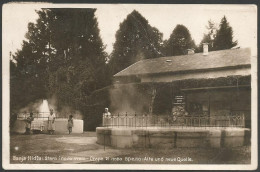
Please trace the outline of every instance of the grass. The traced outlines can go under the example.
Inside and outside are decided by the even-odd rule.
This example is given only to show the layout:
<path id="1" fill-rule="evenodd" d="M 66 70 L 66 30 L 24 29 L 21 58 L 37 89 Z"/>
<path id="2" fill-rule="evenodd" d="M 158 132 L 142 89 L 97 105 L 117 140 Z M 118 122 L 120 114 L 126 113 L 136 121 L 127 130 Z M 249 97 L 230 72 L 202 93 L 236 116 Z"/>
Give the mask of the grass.
<path id="1" fill-rule="evenodd" d="M 228 149 L 226 148 L 185 148 L 163 149 L 140 148 L 132 149 L 118 149 L 110 147 L 105 147 L 105 151 L 103 145 L 96 144 L 95 132 L 87 132 L 82 134 L 60 135 L 47 135 L 43 134 L 25 135 L 11 135 L 10 142 L 10 163 L 42 164 L 64 163 L 68 164 L 83 163 L 117 164 L 250 164 L 251 146 L 246 146 Z"/>

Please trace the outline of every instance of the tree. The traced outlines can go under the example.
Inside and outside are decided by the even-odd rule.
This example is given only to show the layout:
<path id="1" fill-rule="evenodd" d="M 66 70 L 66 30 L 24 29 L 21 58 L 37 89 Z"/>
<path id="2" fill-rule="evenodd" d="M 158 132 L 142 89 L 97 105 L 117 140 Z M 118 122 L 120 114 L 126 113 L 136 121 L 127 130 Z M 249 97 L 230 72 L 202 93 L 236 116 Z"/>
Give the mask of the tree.
<path id="1" fill-rule="evenodd" d="M 237 41 L 233 41 L 233 30 L 232 28 L 227 21 L 226 17 L 224 16 L 221 20 L 221 22 L 217 31 L 216 36 L 214 40 L 214 49 L 217 50 L 229 49 L 237 45 Z"/>
<path id="2" fill-rule="evenodd" d="M 51 60 L 49 71 L 49 94 L 51 95 L 56 94 L 60 107 L 63 105 L 70 106 L 77 109 L 82 108 L 78 105 L 85 101 L 86 97 L 90 95 L 94 90 L 99 89 L 109 84 L 109 79 L 107 79 L 107 66 L 105 63 L 107 55 L 104 50 L 105 48 L 99 34 L 99 30 L 97 21 L 95 14 L 96 9 L 50 9 L 49 15 L 54 16 L 55 19 L 50 26 L 50 28 L 53 34 L 53 45 L 56 50 L 55 58 Z"/>
<path id="3" fill-rule="evenodd" d="M 16 68 L 14 64 L 12 69 L 17 77 L 11 81 L 12 89 L 20 89 L 21 93 L 13 92 L 11 100 L 13 102 L 16 96 L 20 98 L 33 96 L 26 103 L 35 101 L 36 99 L 50 97 L 55 94 L 57 98 L 57 104 L 61 107 L 65 105 L 78 109 L 83 108 L 79 106 L 92 91 L 106 86 L 110 81 L 106 79 L 107 71 L 106 73 L 107 66 L 105 62 L 107 55 L 104 50 L 105 46 L 103 44 L 99 34 L 99 30 L 97 20 L 95 16 L 96 9 L 43 9 L 37 12 L 39 17 L 35 23 L 29 23 L 26 37 L 29 41 L 24 41 L 22 47 L 14 56 L 16 62 Z"/>
<path id="4" fill-rule="evenodd" d="M 10 71 L 11 75 L 10 83 L 11 87 L 11 100 L 10 104 L 12 104 L 11 109 L 16 110 L 24 106 L 29 103 L 41 98 L 46 98 L 47 92 L 48 79 L 47 70 L 49 58 L 54 54 L 54 50 L 50 47 L 51 39 L 50 41 L 51 33 L 48 27 L 50 21 L 46 8 L 40 11 L 36 11 L 39 17 L 35 23 L 28 23 L 28 30 L 25 36 L 26 40 L 23 41 L 21 50 L 19 50 L 13 55 L 13 59 L 10 59 L 11 67 Z"/>
<path id="5" fill-rule="evenodd" d="M 28 103 L 33 102 L 38 99 L 46 97 L 45 80 L 45 78 L 41 77 L 43 74 L 39 66 L 39 61 L 35 60 L 36 55 L 37 54 L 33 53 L 32 46 L 31 44 L 25 41 L 23 43 L 22 49 L 15 54 L 14 56 L 14 60 L 10 60 L 10 101 L 10 106 L 12 110 L 17 110 L 22 107 L 26 106 Z"/>
<path id="6" fill-rule="evenodd" d="M 116 40 L 113 46 L 113 50 L 111 54 L 111 58 L 109 62 L 112 72 L 110 73 L 114 74 L 118 72 L 136 62 L 143 59 L 154 58 L 162 56 L 161 50 L 162 44 L 162 33 L 156 28 L 151 26 L 149 23 L 138 11 L 134 10 L 134 11 L 130 13 L 127 17 L 120 25 L 119 29 L 116 33 Z"/>
<path id="7" fill-rule="evenodd" d="M 164 48 L 164 52 L 166 56 L 184 55 L 187 51 L 187 49 L 196 48 L 194 41 L 191 36 L 189 30 L 183 25 L 177 25 L 170 36 L 170 38 L 169 39 L 165 41 Z"/>
<path id="8" fill-rule="evenodd" d="M 203 50 L 203 43 L 208 43 L 208 45 L 209 51 L 213 51 L 214 49 L 214 40 L 216 36 L 216 33 L 217 29 L 216 25 L 213 21 L 209 20 L 208 22 L 208 26 L 206 26 L 207 31 L 204 35 L 202 40 L 199 45 L 198 50 L 198 52 L 202 52 Z"/>

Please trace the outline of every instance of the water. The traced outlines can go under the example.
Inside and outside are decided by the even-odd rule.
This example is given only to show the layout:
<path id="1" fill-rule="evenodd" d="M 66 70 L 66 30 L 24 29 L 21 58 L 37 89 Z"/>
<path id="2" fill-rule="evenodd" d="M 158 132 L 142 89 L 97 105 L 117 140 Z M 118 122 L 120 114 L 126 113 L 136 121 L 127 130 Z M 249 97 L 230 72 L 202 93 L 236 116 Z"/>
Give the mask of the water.
<path id="1" fill-rule="evenodd" d="M 39 113 L 40 116 L 38 117 L 48 117 L 50 112 L 50 108 L 47 100 L 43 100 L 42 104 L 40 105 L 39 109 L 40 115 Z"/>

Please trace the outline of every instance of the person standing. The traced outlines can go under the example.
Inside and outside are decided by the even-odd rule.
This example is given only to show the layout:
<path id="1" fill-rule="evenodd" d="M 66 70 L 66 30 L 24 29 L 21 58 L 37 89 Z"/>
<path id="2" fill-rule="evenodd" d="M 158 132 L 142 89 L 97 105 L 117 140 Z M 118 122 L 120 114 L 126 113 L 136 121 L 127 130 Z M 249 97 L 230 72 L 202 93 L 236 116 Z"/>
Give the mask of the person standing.
<path id="1" fill-rule="evenodd" d="M 50 110 L 50 115 L 48 117 L 48 128 L 49 134 L 53 134 L 55 130 L 55 115 L 53 111 L 53 109 Z"/>
<path id="2" fill-rule="evenodd" d="M 70 115 L 68 121 L 68 126 L 69 134 L 72 133 L 73 121 L 73 117 L 74 116 Z"/>
<path id="3" fill-rule="evenodd" d="M 31 124 L 34 119 L 33 114 L 31 111 L 30 115 L 26 120 L 26 130 L 25 134 L 30 134 L 31 132 Z"/>
<path id="4" fill-rule="evenodd" d="M 111 119 L 111 114 L 108 109 L 109 108 L 105 108 L 105 112 L 103 114 L 103 126 L 107 126 L 111 125 L 111 120 L 110 117 Z"/>
<path id="5" fill-rule="evenodd" d="M 110 118 L 111 117 L 111 113 L 109 112 L 108 108 L 105 108 L 105 113 L 103 113 L 104 117 L 109 117 Z"/>

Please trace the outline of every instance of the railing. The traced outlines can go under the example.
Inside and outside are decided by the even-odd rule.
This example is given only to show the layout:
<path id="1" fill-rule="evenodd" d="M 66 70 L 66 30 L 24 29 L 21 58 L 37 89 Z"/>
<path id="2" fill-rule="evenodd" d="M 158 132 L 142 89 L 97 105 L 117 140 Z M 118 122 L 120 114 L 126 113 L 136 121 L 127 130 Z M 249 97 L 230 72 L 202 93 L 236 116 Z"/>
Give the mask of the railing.
<path id="1" fill-rule="evenodd" d="M 48 120 L 48 115 L 51 113 L 49 112 L 33 112 L 33 115 L 34 119 Z M 19 113 L 13 113 L 17 115 L 17 119 L 21 120 L 26 119 L 29 117 L 31 112 L 23 112 Z M 59 117 L 60 115 L 56 113 L 55 114 L 55 118 L 58 119 L 64 119 L 62 118 L 66 119 L 64 118 L 68 119 L 65 117 Z"/>
<path id="2" fill-rule="evenodd" d="M 105 116 L 103 116 L 103 126 L 106 127 L 244 127 L 245 125 L 245 121 L 244 114 L 231 115 L 219 116 L 193 116 L 189 115 L 183 116 L 177 116 L 155 115 L 146 115 L 148 114 L 140 115 L 136 115 L 138 114 L 130 115 L 126 114 L 122 115 L 118 114 L 117 115 Z"/>

